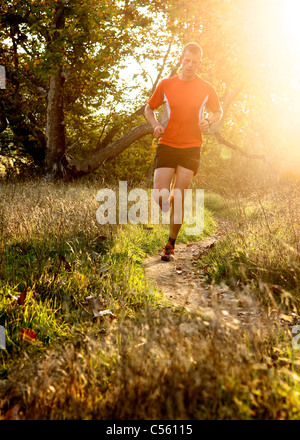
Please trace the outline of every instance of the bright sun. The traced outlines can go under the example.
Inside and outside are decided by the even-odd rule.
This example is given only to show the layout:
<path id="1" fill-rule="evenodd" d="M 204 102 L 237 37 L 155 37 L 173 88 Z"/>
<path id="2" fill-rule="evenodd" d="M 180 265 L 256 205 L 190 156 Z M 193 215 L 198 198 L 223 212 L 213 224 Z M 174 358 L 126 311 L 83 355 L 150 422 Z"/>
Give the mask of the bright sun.
<path id="1" fill-rule="evenodd" d="M 248 45 L 252 48 L 253 62 L 266 65 L 273 66 L 273 75 L 277 71 L 281 73 L 293 71 L 299 73 L 300 69 L 300 0 L 253 0 L 246 5 L 246 13 L 248 14 L 246 27 L 247 33 Z"/>
<path id="2" fill-rule="evenodd" d="M 265 107 L 266 123 L 270 131 L 282 149 L 288 152 L 283 161 L 292 160 L 299 168 L 300 158 L 299 140 L 300 136 L 299 116 L 300 110 L 300 0 L 254 0 L 250 2 L 246 0 L 241 0 L 245 6 L 245 24 L 243 30 L 245 37 L 243 41 L 246 55 L 245 71 L 250 78 L 253 89 L 253 93 L 261 99 L 260 105 Z"/>
<path id="3" fill-rule="evenodd" d="M 300 0 L 282 0 L 278 9 L 279 21 L 279 34 L 288 52 L 298 57 L 300 56 L 300 47 L 299 43 L 300 37 L 300 28 L 299 24 L 300 14 Z M 300 63 L 300 59 L 296 61 Z"/>

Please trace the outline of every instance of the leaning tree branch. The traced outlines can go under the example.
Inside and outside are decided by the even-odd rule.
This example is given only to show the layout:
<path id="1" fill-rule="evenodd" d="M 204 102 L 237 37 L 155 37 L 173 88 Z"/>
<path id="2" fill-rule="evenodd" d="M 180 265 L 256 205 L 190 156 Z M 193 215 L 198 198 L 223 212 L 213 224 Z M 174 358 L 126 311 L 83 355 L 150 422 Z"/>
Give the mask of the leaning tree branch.
<path id="1" fill-rule="evenodd" d="M 133 143 L 146 135 L 152 134 L 153 130 L 150 124 L 147 122 L 136 127 L 132 129 L 126 133 L 120 138 L 110 144 L 110 145 L 103 149 L 98 150 L 86 158 L 80 160 L 70 159 L 66 171 L 67 175 L 73 178 L 79 177 L 90 173 L 94 171 L 102 165 L 103 163 L 120 154 Z"/>
<path id="2" fill-rule="evenodd" d="M 266 160 L 265 155 L 256 155 L 250 154 L 239 147 L 226 140 L 221 134 L 220 132 L 215 132 L 213 135 L 219 144 L 222 144 L 234 150 L 239 152 L 242 155 L 246 157 L 254 159 L 258 159 L 264 161 Z"/>
<path id="3" fill-rule="evenodd" d="M 99 148 L 86 158 L 77 160 L 69 157 L 67 157 L 67 162 L 65 170 L 67 178 L 76 178 L 93 172 L 106 162 L 119 155 L 136 141 L 147 135 L 153 134 L 153 130 L 150 124 L 146 122 L 130 130 L 118 139 L 110 143 L 104 148 Z M 265 157 L 262 155 L 254 155 L 247 152 L 225 139 L 221 134 L 221 130 L 224 120 L 218 125 L 219 129 L 217 131 L 216 129 L 217 124 L 214 125 L 208 133 L 216 139 L 219 144 L 222 144 L 236 151 L 243 156 L 254 159 L 259 159 L 265 161 Z M 229 107 L 243 86 L 238 86 L 228 94 L 224 100 L 223 106 L 225 115 L 227 115 Z M 142 107 L 134 113 L 137 114 L 141 112 Z"/>

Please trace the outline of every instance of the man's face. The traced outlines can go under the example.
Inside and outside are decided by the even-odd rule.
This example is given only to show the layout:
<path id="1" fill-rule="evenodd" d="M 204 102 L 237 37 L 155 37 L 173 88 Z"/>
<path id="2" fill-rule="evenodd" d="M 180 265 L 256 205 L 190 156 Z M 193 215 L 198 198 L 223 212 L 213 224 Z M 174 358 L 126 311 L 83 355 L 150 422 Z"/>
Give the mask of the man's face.
<path id="1" fill-rule="evenodd" d="M 199 55 L 191 53 L 189 50 L 186 50 L 184 54 L 181 56 L 180 60 L 182 64 L 182 78 L 185 80 L 190 80 L 194 78 L 196 76 L 198 68 L 200 67 L 201 61 Z"/>

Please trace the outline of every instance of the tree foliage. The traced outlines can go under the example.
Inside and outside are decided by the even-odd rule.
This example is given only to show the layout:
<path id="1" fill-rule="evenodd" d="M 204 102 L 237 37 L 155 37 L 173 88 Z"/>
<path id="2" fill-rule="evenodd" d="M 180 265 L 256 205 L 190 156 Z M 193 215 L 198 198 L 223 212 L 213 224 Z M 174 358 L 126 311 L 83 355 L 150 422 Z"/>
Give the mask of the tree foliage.
<path id="1" fill-rule="evenodd" d="M 149 0 L 142 1 L 114 0 L 108 2 L 104 0 L 10 0 L 1 6 L 0 63 L 5 66 L 7 74 L 7 88 L 0 91 L 1 141 L 1 154 L 20 155 L 29 158 L 49 176 L 72 178 L 92 172 L 143 137 L 153 132 L 143 117 L 143 107 L 161 77 L 176 73 L 179 58 L 183 45 L 190 41 L 196 41 L 205 47 L 202 76 L 214 84 L 223 102 L 237 86 L 250 78 L 246 68 L 247 56 L 236 37 L 243 34 L 240 3 L 228 0 L 196 1 L 175 0 L 171 1 Z M 225 141 L 219 135 L 219 142 Z"/>

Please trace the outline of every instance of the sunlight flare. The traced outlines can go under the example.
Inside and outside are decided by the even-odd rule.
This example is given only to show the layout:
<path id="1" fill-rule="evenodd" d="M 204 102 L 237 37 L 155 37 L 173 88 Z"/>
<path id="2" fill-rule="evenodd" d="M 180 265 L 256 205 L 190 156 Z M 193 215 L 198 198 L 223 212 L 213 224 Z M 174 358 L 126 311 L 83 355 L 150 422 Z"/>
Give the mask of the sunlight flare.
<path id="1" fill-rule="evenodd" d="M 300 44 L 299 46 L 300 32 L 299 22 L 300 14 L 300 2 L 297 0 L 282 0 L 280 6 L 278 10 L 281 25 L 279 29 L 280 36 L 283 40 L 289 53 L 293 53 L 298 56 L 298 63 L 300 66 Z"/>

